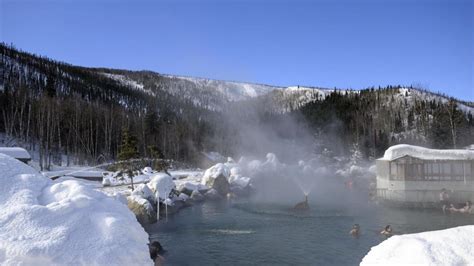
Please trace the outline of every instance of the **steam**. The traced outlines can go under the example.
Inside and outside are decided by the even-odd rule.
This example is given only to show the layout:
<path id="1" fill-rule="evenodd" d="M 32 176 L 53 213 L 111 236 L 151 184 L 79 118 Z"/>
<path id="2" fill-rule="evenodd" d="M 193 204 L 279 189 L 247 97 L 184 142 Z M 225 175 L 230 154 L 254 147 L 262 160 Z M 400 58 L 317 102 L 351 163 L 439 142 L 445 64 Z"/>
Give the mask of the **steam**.
<path id="1" fill-rule="evenodd" d="M 239 158 L 238 162 L 233 162 L 229 167 L 238 167 L 239 176 L 251 178 L 251 183 L 255 188 L 256 193 L 252 200 L 259 202 L 273 203 L 291 206 L 308 196 L 311 205 L 322 205 L 339 206 L 356 201 L 352 192 L 347 189 L 344 184 L 344 178 L 349 178 L 351 174 L 348 170 L 345 177 L 340 173 L 350 159 L 349 155 L 342 152 L 349 150 L 335 133 L 340 131 L 342 124 L 335 118 L 327 123 L 323 128 L 310 128 L 303 115 L 297 111 L 283 114 L 276 114 L 269 111 L 271 104 L 260 100 L 249 100 L 229 104 L 224 112 L 226 121 L 222 126 L 229 134 L 229 145 L 233 158 Z M 362 196 L 361 200 L 366 200 Z"/>

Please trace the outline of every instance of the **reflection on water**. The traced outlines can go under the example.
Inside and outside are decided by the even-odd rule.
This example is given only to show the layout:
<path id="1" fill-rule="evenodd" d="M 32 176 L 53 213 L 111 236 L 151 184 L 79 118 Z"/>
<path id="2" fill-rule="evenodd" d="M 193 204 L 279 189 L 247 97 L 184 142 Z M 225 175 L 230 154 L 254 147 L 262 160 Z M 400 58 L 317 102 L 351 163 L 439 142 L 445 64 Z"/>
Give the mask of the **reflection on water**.
<path id="1" fill-rule="evenodd" d="M 312 203 L 310 213 L 296 213 L 291 211 L 291 206 L 283 204 L 260 204 L 249 202 L 229 204 L 225 202 L 215 203 L 209 202 L 185 209 L 169 219 L 167 223 L 161 222 L 147 229 L 153 238 L 157 238 L 168 251 L 166 255 L 167 265 L 196 265 L 234 264 L 257 265 L 265 264 L 282 265 L 294 264 L 313 265 L 357 265 L 370 248 L 386 239 L 378 234 L 385 225 L 391 224 L 396 234 L 436 230 L 474 223 L 474 216 L 454 215 L 445 215 L 440 211 L 407 210 L 370 206 L 358 209 L 350 208 L 328 208 Z M 354 223 L 361 224 L 361 234 L 359 238 L 352 238 L 348 232 Z"/>

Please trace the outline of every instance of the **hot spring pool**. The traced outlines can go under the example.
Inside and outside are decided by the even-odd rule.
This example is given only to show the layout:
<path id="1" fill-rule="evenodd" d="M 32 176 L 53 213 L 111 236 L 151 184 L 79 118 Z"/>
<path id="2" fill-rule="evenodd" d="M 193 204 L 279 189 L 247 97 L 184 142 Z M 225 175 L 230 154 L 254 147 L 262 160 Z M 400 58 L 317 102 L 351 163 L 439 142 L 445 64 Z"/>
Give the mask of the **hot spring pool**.
<path id="1" fill-rule="evenodd" d="M 157 238 L 167 251 L 165 257 L 167 265 L 357 265 L 372 246 L 376 245 L 386 239 L 378 234 L 385 225 L 391 224 L 396 233 L 411 233 L 441 229 L 474 223 L 474 215 L 445 215 L 440 211 L 405 210 L 372 205 L 354 208 L 335 207 L 331 208 L 311 203 L 311 211 L 305 214 L 292 213 L 290 204 L 255 203 L 250 201 L 230 204 L 226 202 L 208 202 L 181 210 L 178 214 L 169 217 L 167 222 L 162 221 L 147 228 L 152 240 Z M 353 223 L 361 224 L 361 236 L 355 239 L 348 234 Z"/>

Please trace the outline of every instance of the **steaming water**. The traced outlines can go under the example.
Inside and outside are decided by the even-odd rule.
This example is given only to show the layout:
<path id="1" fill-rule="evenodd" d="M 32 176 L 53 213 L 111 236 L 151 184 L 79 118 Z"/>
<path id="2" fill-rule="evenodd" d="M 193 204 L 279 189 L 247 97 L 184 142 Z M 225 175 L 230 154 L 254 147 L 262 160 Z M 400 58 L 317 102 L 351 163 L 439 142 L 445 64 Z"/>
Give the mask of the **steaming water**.
<path id="1" fill-rule="evenodd" d="M 262 265 L 357 265 L 370 248 L 386 239 L 378 234 L 385 225 L 391 224 L 396 233 L 412 233 L 430 230 L 435 230 L 474 223 L 474 217 L 461 215 L 444 215 L 439 211 L 403 210 L 370 205 L 355 209 L 340 207 L 326 207 L 310 202 L 311 212 L 298 214 L 290 211 L 291 204 L 278 204 L 246 202 L 232 204 L 207 202 L 202 205 L 197 205 L 183 210 L 171 217 L 167 223 L 161 222 L 147 229 L 150 233 L 152 239 L 157 238 L 168 251 L 165 256 L 167 265 L 225 265 L 229 264 Z M 354 223 L 361 224 L 361 236 L 355 239 L 349 235 L 349 230 Z"/>

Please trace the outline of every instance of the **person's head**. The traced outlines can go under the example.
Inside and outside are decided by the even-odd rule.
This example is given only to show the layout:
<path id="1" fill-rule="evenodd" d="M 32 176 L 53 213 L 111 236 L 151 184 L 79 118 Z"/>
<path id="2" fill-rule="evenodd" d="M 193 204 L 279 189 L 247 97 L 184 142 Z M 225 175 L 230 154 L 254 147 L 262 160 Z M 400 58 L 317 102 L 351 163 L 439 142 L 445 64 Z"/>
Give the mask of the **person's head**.
<path id="1" fill-rule="evenodd" d="M 466 204 L 466 206 L 470 207 L 472 205 L 471 201 L 467 201 Z"/>
<path id="2" fill-rule="evenodd" d="M 441 191 L 444 192 L 448 191 L 444 188 L 443 187 Z"/>
<path id="3" fill-rule="evenodd" d="M 353 229 L 359 230 L 360 227 L 359 224 L 354 224 L 353 227 Z"/>
<path id="4" fill-rule="evenodd" d="M 391 227 L 392 226 L 388 225 L 385 227 L 385 231 L 391 231 Z"/>

